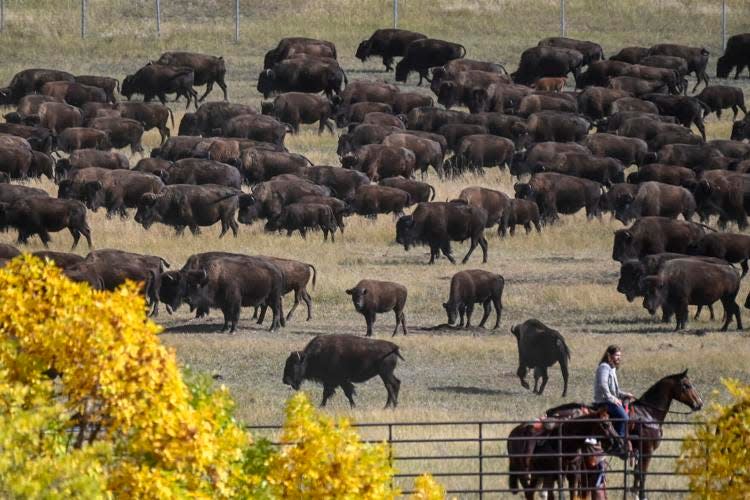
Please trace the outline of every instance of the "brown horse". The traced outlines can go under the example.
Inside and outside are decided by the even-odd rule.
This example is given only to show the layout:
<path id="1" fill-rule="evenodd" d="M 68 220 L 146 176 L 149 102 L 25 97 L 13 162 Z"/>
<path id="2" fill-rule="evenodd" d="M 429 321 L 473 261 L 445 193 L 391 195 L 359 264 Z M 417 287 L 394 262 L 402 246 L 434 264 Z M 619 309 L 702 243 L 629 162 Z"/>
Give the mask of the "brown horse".
<path id="1" fill-rule="evenodd" d="M 557 471 L 560 466 L 560 455 L 562 455 L 562 470 L 572 471 L 578 468 L 577 461 L 580 461 L 581 451 L 586 445 L 586 439 L 591 438 L 612 441 L 621 440 L 611 424 L 605 405 L 590 410 L 586 410 L 567 420 L 540 421 L 519 425 L 512 430 L 507 441 L 509 460 L 509 487 L 515 493 L 519 492 L 519 481 L 527 499 L 533 499 L 535 491 L 541 483 L 542 490 L 547 492 L 550 499 L 554 498 L 554 487 L 560 476 Z M 570 479 L 571 475 L 564 473 Z"/>
<path id="2" fill-rule="evenodd" d="M 660 445 L 662 434 L 662 425 L 670 409 L 671 403 L 675 400 L 684 404 L 694 411 L 700 410 L 703 405 L 702 399 L 688 377 L 687 369 L 681 373 L 666 376 L 653 385 L 639 398 L 630 403 L 629 410 L 629 419 L 628 432 L 632 449 L 636 457 L 636 464 L 634 468 L 635 477 L 633 490 L 641 493 L 645 492 L 645 480 L 653 453 Z"/>

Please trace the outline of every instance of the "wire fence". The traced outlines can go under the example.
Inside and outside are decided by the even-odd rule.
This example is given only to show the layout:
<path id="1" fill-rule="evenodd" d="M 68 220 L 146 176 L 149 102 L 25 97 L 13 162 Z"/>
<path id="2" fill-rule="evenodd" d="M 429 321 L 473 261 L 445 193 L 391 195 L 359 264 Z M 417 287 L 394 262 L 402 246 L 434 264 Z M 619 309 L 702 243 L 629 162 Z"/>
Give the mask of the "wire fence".
<path id="1" fill-rule="evenodd" d="M 534 472 L 540 476 L 553 480 L 559 498 L 573 498 L 569 490 L 573 476 L 573 470 L 565 465 L 574 457 L 584 460 L 588 457 L 600 458 L 600 452 L 563 452 L 564 442 L 568 440 L 581 440 L 589 436 L 563 435 L 565 424 L 571 421 L 547 419 L 548 424 L 561 424 L 553 431 L 537 437 L 509 437 L 510 430 L 518 425 L 531 423 L 517 420 L 364 423 L 354 425 L 365 442 L 384 442 L 390 445 L 392 463 L 398 472 L 394 476 L 396 485 L 404 495 L 413 493 L 413 479 L 424 473 L 430 473 L 442 482 L 448 494 L 483 499 L 506 497 L 516 492 L 509 487 L 509 477 L 519 474 L 509 471 L 508 443 L 518 439 L 528 439 L 546 442 L 544 453 L 514 454 L 515 458 L 534 457 L 553 464 Z M 664 422 L 660 446 L 652 453 L 647 472 L 642 469 L 640 460 L 623 460 L 612 458 L 606 461 L 606 491 L 612 499 L 620 496 L 625 500 L 633 491 L 635 477 L 645 477 L 636 492 L 639 498 L 653 497 L 674 498 L 689 495 L 688 480 L 684 473 L 677 472 L 676 461 L 680 455 L 680 448 L 688 430 L 701 422 Z M 281 426 L 275 425 L 247 426 L 255 435 L 269 439 L 275 446 L 283 446 L 280 440 Z M 628 435 L 634 456 L 642 456 L 648 439 Z M 596 481 L 576 486 L 577 492 L 588 492 L 600 489 Z M 635 426 L 649 426 L 653 423 L 636 422 Z M 578 423 L 595 421 L 578 419 Z"/>

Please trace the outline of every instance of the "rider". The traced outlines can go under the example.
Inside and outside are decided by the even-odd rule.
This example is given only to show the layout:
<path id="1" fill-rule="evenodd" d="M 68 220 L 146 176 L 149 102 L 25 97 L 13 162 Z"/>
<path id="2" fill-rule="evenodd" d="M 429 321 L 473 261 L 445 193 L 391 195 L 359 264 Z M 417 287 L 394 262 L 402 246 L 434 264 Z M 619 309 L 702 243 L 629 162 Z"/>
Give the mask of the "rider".
<path id="1" fill-rule="evenodd" d="M 622 400 L 625 398 L 633 398 L 632 394 L 620 390 L 616 372 L 621 362 L 621 349 L 616 345 L 609 345 L 604 353 L 596 372 L 594 387 L 594 402 L 598 404 L 606 404 L 611 418 L 620 420 L 613 423 L 615 429 L 621 437 L 625 438 L 625 432 L 627 424 L 628 416 Z M 624 450 L 614 450 L 621 455 L 625 454 Z"/>

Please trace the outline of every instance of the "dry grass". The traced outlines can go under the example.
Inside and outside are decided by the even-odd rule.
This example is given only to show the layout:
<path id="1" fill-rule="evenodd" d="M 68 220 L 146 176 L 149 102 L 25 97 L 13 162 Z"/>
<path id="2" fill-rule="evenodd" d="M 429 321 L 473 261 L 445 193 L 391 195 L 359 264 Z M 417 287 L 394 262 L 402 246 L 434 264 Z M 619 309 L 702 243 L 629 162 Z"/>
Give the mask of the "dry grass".
<path id="1" fill-rule="evenodd" d="M 589 401 L 594 367 L 602 351 L 610 342 L 622 345 L 625 357 L 621 380 L 625 388 L 639 394 L 660 377 L 687 368 L 708 403 L 723 376 L 750 380 L 750 347 L 745 333 L 716 333 L 719 322 L 691 321 L 687 332 L 679 333 L 649 317 L 637 302 L 630 304 L 614 290 L 619 267 L 611 258 L 612 231 L 621 226 L 610 220 L 587 222 L 581 213 L 537 234 L 501 240 L 491 231 L 489 264 L 483 266 L 478 252 L 466 266 L 452 266 L 443 259 L 429 267 L 426 248 L 406 252 L 395 244 L 395 222 L 387 215 L 374 222 L 353 216 L 336 244 L 323 244 L 320 234 L 303 239 L 264 234 L 260 226 L 243 226 L 239 237 L 217 240 L 218 228 L 206 228 L 201 236 L 176 238 L 170 229 L 157 226 L 146 232 L 131 220 L 107 219 L 100 213 L 90 215 L 96 248 L 112 247 L 164 256 L 177 268 L 194 252 L 221 250 L 289 257 L 313 263 L 319 271 L 312 322 L 305 323 L 303 308 L 282 332 L 272 334 L 254 324 L 245 310 L 237 336 L 219 335 L 220 313 L 195 323 L 184 309 L 171 317 L 163 313 L 157 320 L 167 328 L 163 338 L 186 366 L 221 375 L 237 400 L 239 417 L 251 424 L 279 423 L 289 390 L 281 384 L 281 370 L 288 352 L 302 348 L 317 333 L 364 333 L 364 320 L 354 311 L 344 290 L 364 277 L 399 281 L 410 289 L 406 312 L 410 335 L 396 338 L 406 359 L 396 370 L 403 383 L 398 410 L 381 411 L 387 394 L 377 379 L 359 386 L 358 407 L 351 411 L 340 393 L 331 400 L 328 412 L 365 422 L 505 419 L 530 418 L 561 401 L 562 382 L 557 367 L 550 370 L 551 380 L 544 397 L 533 396 L 521 387 L 515 375 L 517 354 L 509 326 L 535 316 L 564 334 L 572 350 L 569 400 Z M 322 1 L 281 0 L 271 3 L 242 0 L 242 42 L 233 44 L 232 1 L 163 2 L 162 38 L 155 38 L 152 1 L 90 0 L 89 38 L 79 40 L 78 1 L 6 0 L 6 30 L 0 34 L 6 62 L 0 70 L 0 82 L 25 67 L 58 67 L 78 73 L 102 73 L 122 77 L 166 49 L 185 49 L 225 55 L 231 98 L 240 102 L 259 103 L 254 83 L 265 51 L 281 36 L 304 35 L 330 39 L 338 45 L 340 57 L 351 78 L 392 79 L 375 59 L 363 65 L 352 57 L 358 41 L 375 28 L 391 25 L 391 1 L 381 0 L 355 3 L 346 0 Z M 521 50 L 558 31 L 557 1 L 527 2 L 518 0 L 439 2 L 400 1 L 400 26 L 465 44 L 471 57 L 505 62 L 514 67 Z M 716 55 L 719 51 L 719 14 L 715 7 L 696 1 L 627 2 L 568 0 L 568 35 L 600 41 L 608 54 L 625 45 L 645 45 L 666 40 L 706 46 Z M 503 318 L 500 330 L 429 330 L 446 321 L 441 304 L 446 298 L 450 278 L 457 270 L 476 267 L 493 270 L 506 277 Z M 288 140 L 289 149 L 305 154 L 317 164 L 337 165 L 335 137 L 305 132 Z M 452 183 L 431 178 L 440 200 L 452 198 L 464 187 L 479 184 L 512 193 L 512 179 L 494 169 L 482 177 L 469 177 Z M 748 31 L 750 3 L 730 0 L 730 33 Z M 732 124 L 726 115 L 724 121 L 708 120 L 711 138 L 727 138 Z M 376 325 L 376 336 L 388 339 L 395 319 L 383 314 Z M 52 249 L 67 250 L 72 241 L 68 234 L 54 234 Z M 437 470 L 448 465 L 403 464 L 402 470 Z M 147 148 L 158 145 L 158 134 L 146 135 Z M 314 400 L 321 396 L 319 387 L 306 386 Z M 454 245 L 456 256 L 463 257 L 467 245 Z M 9 243 L 16 234 L 4 233 L 0 239 Z M 681 484 L 677 479 L 662 479 L 659 484 Z M 743 300 L 750 287 L 744 283 L 739 297 Z M 490 431 L 503 436 L 508 428 L 500 427 Z M 485 466 L 504 469 L 502 463 L 488 462 Z M 488 445 L 490 452 L 500 453 L 498 445 Z M 450 431 L 433 429 L 429 436 Z M 427 450 L 410 447 L 408 454 Z M 669 471 L 671 462 L 657 466 Z M 27 249 L 40 249 L 36 240 Z M 55 186 L 41 183 L 53 193 Z"/>

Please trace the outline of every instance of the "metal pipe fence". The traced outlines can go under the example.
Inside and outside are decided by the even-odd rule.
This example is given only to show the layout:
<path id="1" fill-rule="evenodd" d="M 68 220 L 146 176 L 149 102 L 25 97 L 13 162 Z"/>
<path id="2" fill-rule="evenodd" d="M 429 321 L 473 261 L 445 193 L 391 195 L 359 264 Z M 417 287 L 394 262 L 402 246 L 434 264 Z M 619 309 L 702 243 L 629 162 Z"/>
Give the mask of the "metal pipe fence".
<path id="1" fill-rule="evenodd" d="M 559 424 L 555 434 L 518 438 L 508 437 L 508 432 L 515 426 L 534 422 L 518 420 L 368 423 L 354 424 L 364 441 L 372 443 L 384 442 L 389 445 L 392 461 L 397 470 L 394 479 L 404 495 L 413 493 L 413 479 L 424 473 L 430 473 L 445 485 L 448 494 L 479 498 L 496 498 L 515 493 L 504 481 L 517 474 L 508 470 L 507 444 L 517 439 L 528 439 L 547 442 L 545 449 L 557 451 L 529 454 L 513 454 L 515 458 L 531 457 L 553 459 L 556 467 L 534 471 L 541 476 L 555 476 L 556 490 L 560 498 L 567 498 L 566 478 L 572 471 L 564 466 L 567 458 L 599 456 L 599 453 L 565 453 L 562 444 L 567 440 L 580 440 L 589 436 L 563 435 L 566 420 L 544 419 L 547 424 Z M 665 422 L 660 445 L 651 456 L 650 466 L 638 492 L 640 499 L 652 493 L 667 495 L 671 498 L 688 495 L 689 491 L 686 475 L 676 471 L 676 461 L 684 438 L 680 433 L 702 422 Z M 623 465 L 606 469 L 607 491 L 611 496 L 616 492 L 626 498 L 632 491 L 635 478 L 643 473 L 638 460 L 634 464 L 624 461 L 610 459 L 609 464 L 616 462 Z M 267 437 L 275 446 L 285 446 L 280 441 L 280 425 L 257 425 L 246 427 L 258 436 Z M 628 435 L 635 455 L 643 455 L 643 443 L 649 439 Z M 596 486 L 579 487 L 578 491 L 593 491 Z M 637 421 L 636 425 L 653 425 Z M 588 422 L 584 418 L 576 422 Z"/>

